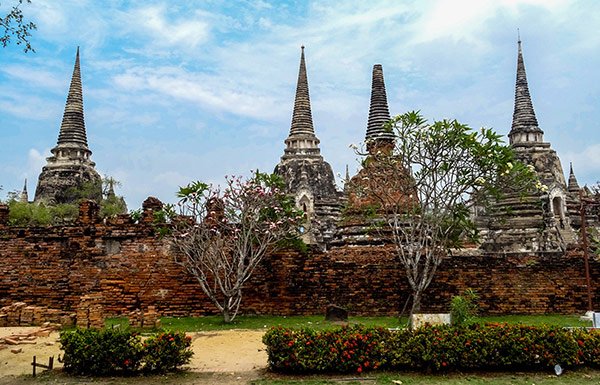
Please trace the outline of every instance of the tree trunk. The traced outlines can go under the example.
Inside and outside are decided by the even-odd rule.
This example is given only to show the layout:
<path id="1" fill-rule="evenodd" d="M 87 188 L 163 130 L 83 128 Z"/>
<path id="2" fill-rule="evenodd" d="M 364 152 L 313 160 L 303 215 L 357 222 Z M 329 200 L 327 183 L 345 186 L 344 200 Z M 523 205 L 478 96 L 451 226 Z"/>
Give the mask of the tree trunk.
<path id="1" fill-rule="evenodd" d="M 413 301 L 410 312 L 409 317 L 409 325 L 412 330 L 412 316 L 420 311 L 421 301 L 422 295 L 422 291 L 414 291 L 412 295 L 413 299 Z"/>
<path id="2" fill-rule="evenodd" d="M 224 309 L 222 313 L 223 315 L 223 322 L 227 324 L 232 322 L 231 317 L 228 309 Z"/>

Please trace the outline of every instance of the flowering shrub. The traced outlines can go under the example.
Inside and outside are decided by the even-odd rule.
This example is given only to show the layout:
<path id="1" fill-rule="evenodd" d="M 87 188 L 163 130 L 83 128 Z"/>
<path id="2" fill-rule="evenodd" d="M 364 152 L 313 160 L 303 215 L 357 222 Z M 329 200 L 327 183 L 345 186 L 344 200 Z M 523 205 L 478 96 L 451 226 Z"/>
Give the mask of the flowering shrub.
<path id="1" fill-rule="evenodd" d="M 281 372 L 359 372 L 381 368 L 397 370 L 447 371 L 452 370 L 494 370 L 503 369 L 538 370 L 558 365 L 574 367 L 581 366 L 600 367 L 600 331 L 581 329 L 570 330 L 557 327 L 498 324 L 474 325 L 466 327 L 446 326 L 426 327 L 415 330 L 390 331 L 378 328 L 353 327 L 319 332 L 305 329 L 299 330 L 276 328 L 269 330 L 262 339 L 267 346 L 270 369 Z"/>
<path id="2" fill-rule="evenodd" d="M 107 375 L 130 374 L 141 369 L 150 372 L 164 372 L 176 369 L 184 364 L 188 363 L 193 353 L 189 348 L 191 344 L 191 339 L 181 332 L 162 332 L 157 335 L 149 337 L 143 344 L 139 335 L 129 330 L 113 329 L 79 329 L 72 331 L 63 331 L 60 335 L 61 348 L 64 352 L 63 360 L 65 372 L 76 374 Z"/>
<path id="3" fill-rule="evenodd" d="M 384 355 L 384 342 L 390 338 L 391 332 L 383 328 L 367 328 L 359 326 L 353 326 L 335 330 L 317 331 L 309 329 L 295 330 L 278 327 L 270 329 L 263 337 L 263 341 L 267 347 L 270 368 L 277 371 L 299 373 L 304 372 L 361 372 L 376 369 L 382 366 Z"/>
<path id="4" fill-rule="evenodd" d="M 150 338 L 143 342 L 144 358 L 144 370 L 151 372 L 164 372 L 173 370 L 189 362 L 194 353 L 189 349 L 191 345 L 191 338 L 182 332 L 163 332 Z"/>
<path id="5" fill-rule="evenodd" d="M 91 329 L 78 329 L 74 331 L 65 331 L 60 334 L 61 347 L 64 351 L 63 359 L 65 372 L 79 374 L 109 375 L 120 372 L 124 373 L 136 371 L 140 366 L 142 357 L 142 347 L 139 336 L 130 331 L 115 329 L 105 329 L 101 330 Z"/>

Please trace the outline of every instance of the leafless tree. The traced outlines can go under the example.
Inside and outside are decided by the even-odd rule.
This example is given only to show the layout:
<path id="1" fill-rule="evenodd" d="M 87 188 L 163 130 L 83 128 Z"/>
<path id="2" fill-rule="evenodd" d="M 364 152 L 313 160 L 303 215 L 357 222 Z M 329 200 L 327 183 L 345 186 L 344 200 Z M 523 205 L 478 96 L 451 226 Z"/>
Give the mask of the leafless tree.
<path id="1" fill-rule="evenodd" d="M 282 246 L 284 240 L 295 236 L 302 214 L 294 208 L 293 201 L 283 193 L 281 181 L 274 175 L 257 173 L 250 179 L 228 178 L 224 190 L 198 181 L 180 189 L 179 195 L 181 199 L 177 207 L 176 216 L 172 215 L 172 227 L 171 240 L 177 252 L 176 262 L 197 279 L 202 289 L 223 315 L 224 322 L 231 322 L 237 315 L 242 299 L 242 288 L 264 256 Z"/>

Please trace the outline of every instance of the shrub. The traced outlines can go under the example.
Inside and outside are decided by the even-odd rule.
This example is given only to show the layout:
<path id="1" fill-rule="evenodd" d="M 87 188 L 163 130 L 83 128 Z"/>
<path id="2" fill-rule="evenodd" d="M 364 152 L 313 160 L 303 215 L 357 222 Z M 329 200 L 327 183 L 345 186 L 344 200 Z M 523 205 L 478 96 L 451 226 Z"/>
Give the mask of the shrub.
<path id="1" fill-rule="evenodd" d="M 67 373 L 106 375 L 122 372 L 131 372 L 136 370 L 140 367 L 142 355 L 142 348 L 140 337 L 131 331 L 116 329 L 105 329 L 101 330 L 91 329 L 78 329 L 74 331 L 61 332 L 60 337 L 61 347 L 64 351 L 64 368 Z"/>
<path id="2" fill-rule="evenodd" d="M 271 369 L 278 371 L 294 373 L 319 372 L 361 372 L 379 368 L 383 365 L 383 361 L 385 348 L 382 342 L 389 338 L 390 332 L 383 328 L 368 328 L 360 326 L 353 326 L 334 330 L 316 331 L 309 329 L 295 330 L 278 327 L 270 329 L 263 337 L 263 341 L 266 345 Z"/>
<path id="3" fill-rule="evenodd" d="M 144 370 L 150 372 L 164 372 L 174 370 L 183 365 L 189 363 L 193 353 L 190 349 L 191 343 L 191 338 L 182 332 L 162 332 L 157 335 L 149 338 L 143 343 L 144 360 Z"/>
<path id="4" fill-rule="evenodd" d="M 451 319 L 453 325 L 466 325 L 472 323 L 478 311 L 478 306 L 476 302 L 479 298 L 476 292 L 471 289 L 467 289 L 463 295 L 454 296 L 451 301 L 450 306 Z"/>
<path id="5" fill-rule="evenodd" d="M 378 328 L 353 327 L 317 332 L 307 329 L 299 330 L 276 328 L 269 330 L 262 339 L 266 343 L 270 369 L 281 372 L 360 372 L 367 370 L 381 368 L 396 370 L 444 371 L 455 370 L 543 370 L 558 364 L 564 367 L 576 367 L 581 366 L 600 367 L 600 331 L 581 329 L 570 330 L 558 327 L 498 324 L 474 325 L 466 326 L 429 326 L 413 330 L 390 331 Z"/>
<path id="6" fill-rule="evenodd" d="M 191 344 L 191 339 L 180 332 L 162 332 L 157 335 L 149 337 L 143 344 L 139 335 L 129 330 L 115 329 L 77 329 L 73 331 L 63 331 L 60 335 L 61 348 L 64 352 L 64 368 L 66 372 L 76 374 L 99 375 L 109 375 L 130 374 L 139 370 L 158 373 L 174 370 L 183 365 L 188 363 L 193 353 L 189 348 Z"/>

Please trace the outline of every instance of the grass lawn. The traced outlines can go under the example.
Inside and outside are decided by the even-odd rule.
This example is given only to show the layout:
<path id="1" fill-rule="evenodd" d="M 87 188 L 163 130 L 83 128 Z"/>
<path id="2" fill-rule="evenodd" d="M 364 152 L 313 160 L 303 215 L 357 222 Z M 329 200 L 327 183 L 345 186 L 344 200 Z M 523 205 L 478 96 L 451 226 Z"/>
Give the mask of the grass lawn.
<path id="1" fill-rule="evenodd" d="M 600 371 L 590 370 L 580 370 L 576 371 L 567 371 L 559 377 L 549 372 L 527 373 L 520 372 L 512 373 L 459 373 L 431 375 L 412 373 L 369 373 L 359 376 L 282 376 L 263 372 L 243 373 L 210 373 L 182 372 L 163 375 L 151 376 L 119 377 L 85 377 L 69 376 L 60 372 L 44 373 L 34 379 L 30 376 L 0 377 L 0 385 L 10 385 L 56 384 L 69 385 L 84 384 L 107 385 L 193 385 L 197 384 L 212 385 L 323 385 L 335 384 L 356 385 L 486 385 L 583 385 L 600 383 Z"/>
<path id="2" fill-rule="evenodd" d="M 161 318 L 162 327 L 170 330 L 191 332 L 238 329 L 264 329 L 274 326 L 279 326 L 296 328 L 309 327 L 315 329 L 325 329 L 337 327 L 339 325 L 324 320 L 324 316 L 239 316 L 230 324 L 223 323 L 221 316 L 207 316 L 203 317 L 184 317 L 180 318 L 166 317 Z M 586 327 L 591 326 L 591 321 L 581 321 L 578 315 L 511 315 L 507 316 L 490 316 L 477 318 L 479 323 L 496 322 L 514 324 L 540 325 L 544 324 L 565 327 Z M 407 323 L 407 318 L 398 319 L 397 317 L 350 317 L 349 322 L 372 326 L 379 326 L 389 328 L 405 327 Z M 110 318 L 106 320 L 106 326 L 119 325 L 126 327 L 128 323 L 126 318 Z"/>
<path id="3" fill-rule="evenodd" d="M 299 384 L 306 385 L 345 384 L 349 385 L 358 384 L 375 384 L 430 385 L 505 385 L 509 384 L 520 385 L 537 385 L 544 384 L 565 385 L 596 384 L 600 383 L 600 371 L 582 370 L 573 372 L 567 372 L 559 377 L 551 373 L 470 373 L 466 374 L 456 373 L 444 375 L 428 375 L 412 373 L 384 373 L 368 374 L 356 377 L 346 377 L 338 376 L 324 377 L 306 376 L 302 378 L 298 377 L 282 377 L 262 378 L 251 381 L 253 385 L 289 385 Z"/>

